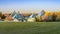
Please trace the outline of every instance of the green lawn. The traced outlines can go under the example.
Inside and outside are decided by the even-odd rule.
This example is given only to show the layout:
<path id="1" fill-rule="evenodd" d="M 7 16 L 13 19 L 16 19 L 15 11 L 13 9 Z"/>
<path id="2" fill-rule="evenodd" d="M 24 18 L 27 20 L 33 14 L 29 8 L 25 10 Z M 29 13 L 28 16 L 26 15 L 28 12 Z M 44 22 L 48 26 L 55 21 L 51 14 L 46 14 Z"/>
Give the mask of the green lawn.
<path id="1" fill-rule="evenodd" d="M 0 22 L 0 34 L 60 34 L 60 22 L 34 22 L 36 23 L 32 22 Z"/>

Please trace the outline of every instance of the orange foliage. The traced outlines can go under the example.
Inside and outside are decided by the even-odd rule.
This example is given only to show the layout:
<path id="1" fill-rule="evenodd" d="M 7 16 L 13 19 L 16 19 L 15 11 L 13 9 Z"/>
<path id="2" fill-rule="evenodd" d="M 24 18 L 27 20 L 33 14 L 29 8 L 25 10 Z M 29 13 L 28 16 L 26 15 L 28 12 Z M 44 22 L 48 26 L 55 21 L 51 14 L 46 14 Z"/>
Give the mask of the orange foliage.
<path id="1" fill-rule="evenodd" d="M 32 14 L 29 13 L 28 13 L 21 14 L 24 16 L 28 16 Z"/>
<path id="2" fill-rule="evenodd" d="M 13 19 L 11 15 L 7 17 L 6 16 L 6 20 L 12 20 Z"/>
<path id="3" fill-rule="evenodd" d="M 57 14 L 57 18 L 60 18 L 60 12 L 46 12 L 45 15 L 45 16 L 52 15 L 53 15 L 53 13 L 55 13 L 56 16 Z"/>

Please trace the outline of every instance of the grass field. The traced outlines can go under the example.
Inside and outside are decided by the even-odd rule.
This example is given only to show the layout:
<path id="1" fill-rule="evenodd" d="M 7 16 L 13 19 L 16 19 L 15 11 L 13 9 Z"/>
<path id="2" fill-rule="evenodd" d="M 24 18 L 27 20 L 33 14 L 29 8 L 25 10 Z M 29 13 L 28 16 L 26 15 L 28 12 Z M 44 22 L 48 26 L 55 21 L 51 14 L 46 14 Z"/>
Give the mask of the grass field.
<path id="1" fill-rule="evenodd" d="M 60 34 L 60 22 L 34 22 L 36 23 L 32 22 L 0 22 L 0 34 Z"/>

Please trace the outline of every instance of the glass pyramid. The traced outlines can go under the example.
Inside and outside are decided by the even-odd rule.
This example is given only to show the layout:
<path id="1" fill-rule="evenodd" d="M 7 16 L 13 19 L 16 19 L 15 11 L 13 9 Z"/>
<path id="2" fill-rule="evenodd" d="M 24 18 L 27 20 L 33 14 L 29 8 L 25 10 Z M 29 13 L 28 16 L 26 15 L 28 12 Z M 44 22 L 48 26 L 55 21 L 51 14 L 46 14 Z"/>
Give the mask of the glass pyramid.
<path id="1" fill-rule="evenodd" d="M 21 14 L 16 14 L 12 17 L 18 19 L 23 19 L 23 15 Z"/>

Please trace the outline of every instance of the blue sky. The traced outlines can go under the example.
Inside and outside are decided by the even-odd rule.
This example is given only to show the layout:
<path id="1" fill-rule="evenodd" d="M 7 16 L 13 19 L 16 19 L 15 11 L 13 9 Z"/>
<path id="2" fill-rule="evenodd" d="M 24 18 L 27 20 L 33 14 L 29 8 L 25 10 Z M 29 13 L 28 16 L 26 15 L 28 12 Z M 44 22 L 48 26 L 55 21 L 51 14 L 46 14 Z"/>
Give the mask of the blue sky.
<path id="1" fill-rule="evenodd" d="M 55 10 L 60 9 L 60 0 L 0 0 L 0 10 L 1 8 L 4 9 L 12 8 L 17 9 L 31 9 L 29 8 L 34 9 L 48 9 L 46 10 L 50 9 L 54 9 Z"/>

